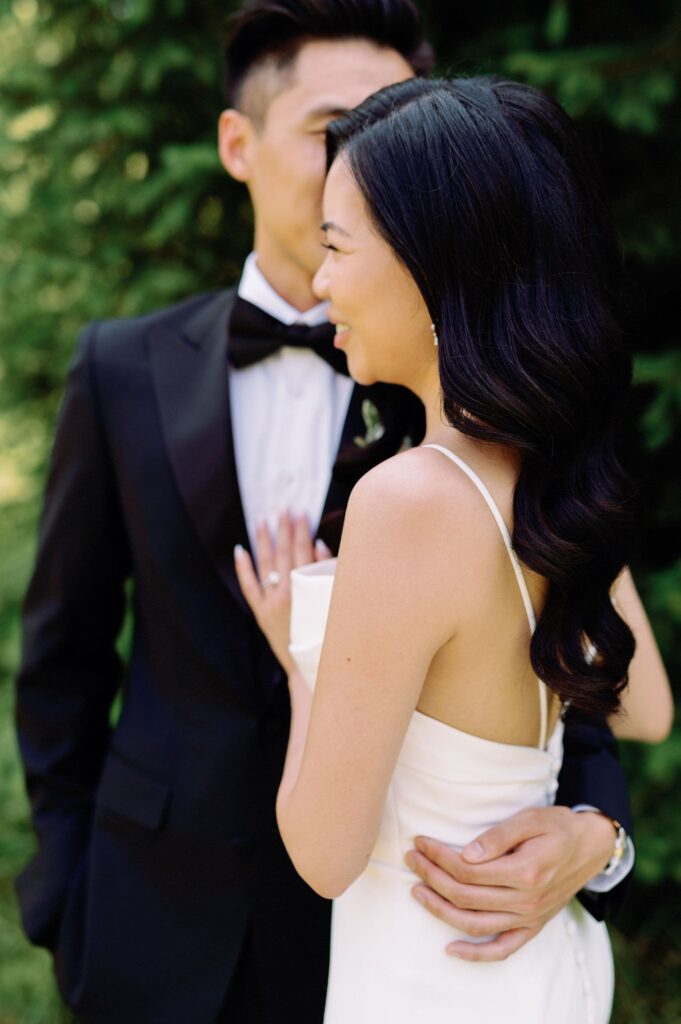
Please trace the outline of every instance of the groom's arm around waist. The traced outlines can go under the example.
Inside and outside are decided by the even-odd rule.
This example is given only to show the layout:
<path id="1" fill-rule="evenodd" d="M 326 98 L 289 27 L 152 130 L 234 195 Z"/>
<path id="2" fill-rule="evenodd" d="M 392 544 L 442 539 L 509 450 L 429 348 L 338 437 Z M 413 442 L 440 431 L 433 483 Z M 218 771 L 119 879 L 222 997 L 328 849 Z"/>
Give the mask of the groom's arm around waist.
<path id="1" fill-rule="evenodd" d="M 619 760 L 617 743 L 605 720 L 583 716 L 570 709 L 566 714 L 563 764 L 559 777 L 559 786 L 555 803 L 570 807 L 590 805 L 623 825 L 628 835 L 632 835 L 632 821 L 626 779 Z M 623 875 L 613 875 L 614 886 L 607 892 L 594 892 L 584 888 L 579 895 L 581 902 L 598 919 L 616 914 L 625 895 L 630 874 Z"/>
<path id="2" fill-rule="evenodd" d="M 24 924 L 30 939 L 39 944 L 52 944 L 69 878 L 85 849 L 89 833 L 93 797 L 109 741 L 109 711 L 121 680 L 122 666 L 115 647 L 124 611 L 124 585 L 130 558 L 98 403 L 96 358 L 97 324 L 84 330 L 70 373 L 57 427 L 40 526 L 35 566 L 23 607 L 23 647 L 16 702 L 17 730 L 39 850 L 17 883 Z"/>

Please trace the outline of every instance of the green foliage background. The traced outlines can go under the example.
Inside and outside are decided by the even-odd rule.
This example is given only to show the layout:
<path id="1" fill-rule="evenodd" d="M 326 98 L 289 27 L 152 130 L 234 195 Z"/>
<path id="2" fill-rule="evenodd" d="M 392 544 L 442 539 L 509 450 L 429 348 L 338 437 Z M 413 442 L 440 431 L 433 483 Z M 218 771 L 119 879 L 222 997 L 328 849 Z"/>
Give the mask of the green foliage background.
<path id="1" fill-rule="evenodd" d="M 65 369 L 77 333 L 87 319 L 142 313 L 183 296 L 233 283 L 249 244 L 250 214 L 246 196 L 222 172 L 215 153 L 215 123 L 221 106 L 219 42 L 225 17 L 236 3 L 209 0 L 0 0 L 0 664 L 0 1024 L 48 1024 L 67 1019 L 54 992 L 47 954 L 31 949 L 20 934 L 11 880 L 33 849 L 11 723 L 12 679 L 18 656 L 17 609 L 31 565 L 38 501 Z M 681 358 L 675 324 L 681 265 L 681 215 L 674 201 L 680 168 L 679 76 L 681 49 L 681 14 L 674 0 L 575 2 L 556 0 L 454 5 L 448 0 L 422 2 L 442 68 L 455 73 L 495 71 L 528 81 L 552 91 L 581 124 L 603 165 L 625 249 L 630 295 L 627 327 L 637 352 L 638 424 L 633 444 L 647 503 L 635 573 L 674 679 L 679 679 L 681 604 L 680 478 L 678 429 L 681 418 Z M 624 750 L 636 817 L 638 857 L 634 893 L 614 938 L 618 965 L 617 1024 L 681 1021 L 680 933 L 681 827 L 676 796 L 681 779 L 681 735 L 679 731 L 657 748 Z"/>

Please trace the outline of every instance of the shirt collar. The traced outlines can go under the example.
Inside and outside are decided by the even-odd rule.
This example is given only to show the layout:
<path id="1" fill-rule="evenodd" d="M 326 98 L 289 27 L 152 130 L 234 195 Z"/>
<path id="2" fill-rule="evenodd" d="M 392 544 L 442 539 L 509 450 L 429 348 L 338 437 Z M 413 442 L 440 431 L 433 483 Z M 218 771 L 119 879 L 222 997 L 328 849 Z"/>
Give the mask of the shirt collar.
<path id="1" fill-rule="evenodd" d="M 238 295 L 288 326 L 297 322 L 312 327 L 328 321 L 328 302 L 322 302 L 303 312 L 296 309 L 278 294 L 265 278 L 257 264 L 257 253 L 251 252 L 245 262 L 238 288 Z"/>

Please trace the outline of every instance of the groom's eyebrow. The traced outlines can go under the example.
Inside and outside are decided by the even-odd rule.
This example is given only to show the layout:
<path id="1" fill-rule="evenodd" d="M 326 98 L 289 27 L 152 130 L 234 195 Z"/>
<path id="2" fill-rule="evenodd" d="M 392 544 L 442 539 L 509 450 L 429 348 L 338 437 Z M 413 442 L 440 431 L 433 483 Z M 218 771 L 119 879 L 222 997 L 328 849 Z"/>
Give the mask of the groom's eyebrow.
<path id="1" fill-rule="evenodd" d="M 338 225 L 331 221 L 325 221 L 321 226 L 321 231 L 324 232 L 333 231 L 348 238 L 351 237 L 349 233 Z"/>
<path id="2" fill-rule="evenodd" d="M 308 112 L 307 117 L 312 120 L 324 118 L 335 118 L 343 116 L 348 113 L 348 108 L 332 103 L 327 103 L 314 108 Z"/>

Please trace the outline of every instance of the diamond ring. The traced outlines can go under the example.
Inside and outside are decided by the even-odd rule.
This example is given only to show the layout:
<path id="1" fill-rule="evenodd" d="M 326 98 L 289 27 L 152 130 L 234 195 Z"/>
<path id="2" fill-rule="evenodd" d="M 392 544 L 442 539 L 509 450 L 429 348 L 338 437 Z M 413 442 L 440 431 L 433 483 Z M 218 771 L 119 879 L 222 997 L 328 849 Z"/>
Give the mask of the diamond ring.
<path id="1" fill-rule="evenodd" d="M 270 587 L 276 587 L 280 583 L 281 579 L 280 573 L 275 570 L 271 570 L 267 575 L 265 579 L 262 584 L 263 589 L 266 589 Z"/>

